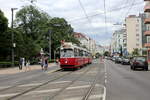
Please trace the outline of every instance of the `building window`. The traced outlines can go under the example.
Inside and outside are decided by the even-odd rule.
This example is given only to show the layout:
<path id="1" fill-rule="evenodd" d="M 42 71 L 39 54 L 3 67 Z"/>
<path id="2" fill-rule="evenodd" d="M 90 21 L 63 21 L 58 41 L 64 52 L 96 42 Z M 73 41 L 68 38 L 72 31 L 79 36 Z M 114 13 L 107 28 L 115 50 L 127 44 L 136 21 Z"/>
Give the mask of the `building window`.
<path id="1" fill-rule="evenodd" d="M 140 34 L 136 34 L 137 38 L 139 35 Z"/>
<path id="2" fill-rule="evenodd" d="M 140 31 L 138 30 L 140 29 L 136 29 L 136 32 Z"/>
<path id="3" fill-rule="evenodd" d="M 141 39 L 137 38 L 136 41 L 139 41 Z"/>
<path id="4" fill-rule="evenodd" d="M 139 46 L 138 42 L 136 45 L 137 46 Z"/>
<path id="5" fill-rule="evenodd" d="M 139 24 L 136 24 L 136 27 L 139 27 Z"/>
<path id="6" fill-rule="evenodd" d="M 150 43 L 150 36 L 147 36 L 147 43 Z"/>

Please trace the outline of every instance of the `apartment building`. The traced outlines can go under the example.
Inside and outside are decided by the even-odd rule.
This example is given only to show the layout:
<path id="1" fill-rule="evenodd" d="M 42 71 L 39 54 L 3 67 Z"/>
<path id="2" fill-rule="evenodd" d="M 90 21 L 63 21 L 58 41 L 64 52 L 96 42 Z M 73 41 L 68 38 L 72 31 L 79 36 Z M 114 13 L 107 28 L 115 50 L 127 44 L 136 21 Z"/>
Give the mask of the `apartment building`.
<path id="1" fill-rule="evenodd" d="M 150 0 L 144 0 L 146 4 L 145 5 L 144 9 L 145 15 L 146 16 L 144 22 L 146 26 L 146 31 L 145 29 L 144 35 L 145 35 L 147 39 L 147 44 L 146 42 L 144 46 L 147 48 L 150 48 Z"/>
<path id="2" fill-rule="evenodd" d="M 136 47 L 137 48 L 140 50 L 142 49 L 142 22 L 141 17 L 135 15 L 132 15 L 128 16 L 125 20 L 126 30 L 126 34 L 127 40 L 126 41 L 127 45 L 126 43 L 127 47 L 127 50 L 129 54 L 133 54 L 132 53 Z"/>
<path id="3" fill-rule="evenodd" d="M 117 53 L 122 54 L 123 50 L 123 37 L 124 29 L 119 29 L 121 30 L 116 30 L 113 34 L 111 48 L 111 52 L 112 54 Z"/>
<path id="4" fill-rule="evenodd" d="M 82 33 L 75 32 L 74 34 L 74 38 L 75 37 L 80 41 L 81 45 L 81 46 L 86 48 L 91 52 L 93 56 L 96 54 L 96 44 L 95 40 L 92 39 L 86 35 Z"/>

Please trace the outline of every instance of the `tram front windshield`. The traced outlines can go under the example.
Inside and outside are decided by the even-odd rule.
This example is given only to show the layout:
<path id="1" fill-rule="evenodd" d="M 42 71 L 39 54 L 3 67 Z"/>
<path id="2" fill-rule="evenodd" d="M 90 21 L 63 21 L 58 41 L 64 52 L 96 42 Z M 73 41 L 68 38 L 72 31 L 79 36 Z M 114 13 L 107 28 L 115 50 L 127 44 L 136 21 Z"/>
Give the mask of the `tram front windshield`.
<path id="1" fill-rule="evenodd" d="M 61 57 L 74 57 L 74 54 L 72 49 L 65 49 L 61 50 Z"/>

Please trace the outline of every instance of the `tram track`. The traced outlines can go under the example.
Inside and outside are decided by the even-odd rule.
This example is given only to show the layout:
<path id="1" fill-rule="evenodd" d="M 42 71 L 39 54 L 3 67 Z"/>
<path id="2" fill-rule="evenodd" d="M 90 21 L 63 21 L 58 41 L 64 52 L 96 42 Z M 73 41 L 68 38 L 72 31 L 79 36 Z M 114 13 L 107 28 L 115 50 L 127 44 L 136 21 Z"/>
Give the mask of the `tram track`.
<path id="1" fill-rule="evenodd" d="M 60 76 L 56 75 L 59 76 L 55 78 L 47 81 L 41 84 L 26 90 L 13 96 L 7 98 L 4 100 L 12 100 L 25 94 L 35 90 L 36 89 L 37 89 L 52 82 L 62 78 L 74 72 L 75 71 L 70 71 L 72 72 L 68 72 L 62 75 L 58 75 Z M 18 85 L 14 87 L 11 88 L 19 87 L 18 86 Z M 57 72 L 56 70 L 55 72 Z M 86 66 L 86 68 L 87 68 L 87 67 Z M 91 70 L 91 67 L 90 68 Z M 83 69 L 84 69 L 84 68 L 83 67 Z M 53 73 L 54 73 L 54 72 L 53 71 Z M 22 85 L 22 84 L 21 83 L 21 85 Z"/>
<path id="2" fill-rule="evenodd" d="M 3 92 L 8 90 L 20 86 L 20 85 L 25 85 L 26 83 L 21 83 L 25 81 L 30 80 L 30 79 L 33 79 L 33 77 L 30 78 L 29 79 L 25 79 L 26 80 L 16 81 L 14 84 L 16 84 L 17 85 L 10 86 L 2 89 L 0 89 L 0 92 Z M 61 69 L 59 69 L 52 72 L 51 73 L 54 73 L 62 70 Z M 39 77 L 42 76 L 43 74 L 36 75 L 34 77 Z M 18 84 L 17 84 L 18 83 Z"/>
<path id="3" fill-rule="evenodd" d="M 58 75 L 60 76 L 56 75 L 59 76 L 55 78 L 47 81 L 41 84 L 26 90 L 13 96 L 9 97 L 6 99 L 4 100 L 11 100 L 16 98 L 22 96 L 22 95 L 32 91 L 38 88 L 40 88 L 40 87 L 52 82 L 62 78 L 63 77 L 72 73 L 74 72 L 69 72 L 62 75 Z M 56 72 L 57 72 L 57 71 L 56 70 Z"/>
<path id="4" fill-rule="evenodd" d="M 67 85 L 63 87 L 56 93 L 52 96 L 50 97 L 46 97 L 46 100 L 52 100 L 65 90 L 69 87 L 79 79 L 85 75 L 86 73 L 92 69 L 92 67 L 90 67 L 90 68 L 83 72 L 80 76 L 76 78 Z"/>
<path id="5" fill-rule="evenodd" d="M 81 99 L 84 100 L 88 100 L 94 88 L 97 83 L 98 77 L 99 75 L 98 74 L 100 73 L 100 69 L 99 69 L 94 80 L 88 90 L 85 94 L 85 96 Z"/>

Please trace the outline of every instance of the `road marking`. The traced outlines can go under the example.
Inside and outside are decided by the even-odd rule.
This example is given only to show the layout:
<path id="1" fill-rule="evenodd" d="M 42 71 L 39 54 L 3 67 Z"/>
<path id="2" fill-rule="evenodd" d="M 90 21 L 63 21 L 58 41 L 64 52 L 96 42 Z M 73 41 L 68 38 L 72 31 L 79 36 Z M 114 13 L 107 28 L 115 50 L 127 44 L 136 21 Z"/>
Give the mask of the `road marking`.
<path id="1" fill-rule="evenodd" d="M 43 84 L 41 83 L 33 83 L 29 84 L 20 85 L 17 87 L 24 87 L 35 86 Z"/>
<path id="2" fill-rule="evenodd" d="M 0 95 L 0 98 L 7 97 L 14 96 L 20 93 L 12 93 L 10 94 L 4 94 Z"/>
<path id="3" fill-rule="evenodd" d="M 88 98 L 91 99 L 95 99 L 102 98 L 104 96 L 101 94 L 97 95 L 92 95 Z"/>
<path id="4" fill-rule="evenodd" d="M 102 100 L 106 100 L 106 88 L 107 87 L 103 86 L 104 89 L 103 98 Z"/>
<path id="5" fill-rule="evenodd" d="M 70 81 L 61 81 L 57 82 L 53 82 L 49 84 L 56 84 L 63 83 L 72 82 Z"/>
<path id="6" fill-rule="evenodd" d="M 35 86 L 43 84 L 44 83 L 33 83 L 29 84 L 20 85 L 17 87 L 24 87 Z M 61 83 L 72 82 L 70 81 L 62 81 L 58 82 L 53 82 L 49 84 L 57 84 Z"/>
<path id="7" fill-rule="evenodd" d="M 11 87 L 12 86 L 2 86 L 4 87 L 0 87 L 0 89 L 3 89 Z"/>
<path id="8" fill-rule="evenodd" d="M 89 85 L 82 85 L 84 86 L 79 86 L 71 87 L 65 88 L 69 90 L 72 89 L 76 89 L 87 88 L 91 86 Z"/>
<path id="9" fill-rule="evenodd" d="M 46 90 L 43 90 L 33 91 L 29 93 L 28 93 L 24 95 L 28 95 L 31 94 L 29 95 L 34 94 L 44 93 L 51 92 L 55 92 L 60 90 L 60 88 L 56 89 L 52 89 L 48 90 L 50 89 Z"/>
<path id="10" fill-rule="evenodd" d="M 52 71 L 48 71 L 45 73 L 50 74 L 54 72 L 58 70 L 50 70 Z"/>
<path id="11" fill-rule="evenodd" d="M 71 98 L 65 98 L 65 100 L 81 100 L 83 98 L 81 97 L 75 97 Z"/>

